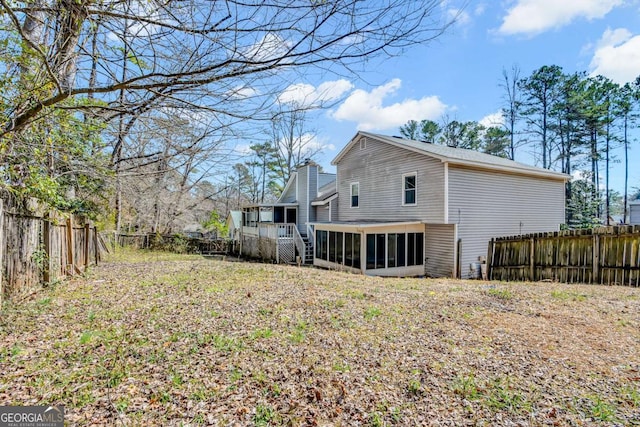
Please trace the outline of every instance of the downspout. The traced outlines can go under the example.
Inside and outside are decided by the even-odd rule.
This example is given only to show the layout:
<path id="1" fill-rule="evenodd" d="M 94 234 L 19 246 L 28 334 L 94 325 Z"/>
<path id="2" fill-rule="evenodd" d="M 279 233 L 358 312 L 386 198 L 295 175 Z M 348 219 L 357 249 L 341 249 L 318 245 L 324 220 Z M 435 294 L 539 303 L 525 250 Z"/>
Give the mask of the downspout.
<path id="1" fill-rule="evenodd" d="M 449 224 L 449 163 L 444 161 L 444 202 L 443 200 L 444 206 L 443 224 Z"/>
<path id="2" fill-rule="evenodd" d="M 356 232 L 360 234 L 361 238 L 360 239 L 360 251 L 361 265 L 360 269 L 362 274 L 366 276 L 366 256 L 367 258 L 366 249 L 366 234 L 363 228 L 356 228 Z"/>
<path id="3" fill-rule="evenodd" d="M 311 207 L 310 200 L 310 188 L 309 183 L 311 168 L 311 166 L 305 166 L 307 167 L 307 171 L 306 196 L 306 220 L 304 225 L 306 229 L 309 222 L 309 215 Z"/>

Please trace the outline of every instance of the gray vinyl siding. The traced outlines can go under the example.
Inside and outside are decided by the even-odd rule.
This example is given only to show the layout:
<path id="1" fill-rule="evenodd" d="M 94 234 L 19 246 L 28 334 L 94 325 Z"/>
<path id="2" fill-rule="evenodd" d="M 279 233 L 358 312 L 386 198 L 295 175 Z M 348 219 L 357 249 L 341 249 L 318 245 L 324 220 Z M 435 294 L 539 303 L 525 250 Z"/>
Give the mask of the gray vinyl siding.
<path id="1" fill-rule="evenodd" d="M 640 202 L 632 202 L 629 206 L 629 211 L 630 215 L 629 219 L 629 223 L 635 225 L 640 225 Z"/>
<path id="2" fill-rule="evenodd" d="M 337 186 L 338 194 L 345 198 L 339 205 L 337 218 L 332 217 L 332 221 L 400 221 L 420 219 L 429 222 L 442 222 L 444 218 L 444 166 L 441 161 L 401 148 L 380 142 L 372 138 L 367 138 L 366 148 L 361 149 L 359 144 L 355 144 L 342 158 L 337 166 Z M 403 206 L 403 174 L 417 172 L 417 202 L 415 206 Z M 351 209 L 349 201 L 351 182 L 359 182 L 359 207 Z"/>
<path id="3" fill-rule="evenodd" d="M 306 222 L 313 222 L 316 220 L 315 215 L 315 209 L 313 209 L 309 206 L 312 200 L 316 199 L 318 192 L 318 167 L 311 165 L 308 168 L 308 184 L 307 202 L 308 216 L 304 219 L 303 224 L 303 228 L 304 232 L 301 231 L 302 234 L 306 234 Z"/>
<path id="4" fill-rule="evenodd" d="M 312 207 L 316 212 L 316 221 L 319 222 L 329 222 L 330 218 L 330 208 L 329 204 L 324 206 L 318 206 Z"/>
<path id="5" fill-rule="evenodd" d="M 448 223 L 458 224 L 458 237 L 462 239 L 461 260 L 461 274 L 463 278 L 469 277 L 469 264 L 477 261 L 479 256 L 486 256 L 489 239 L 496 237 L 550 231 L 557 231 L 564 220 L 564 212 L 565 194 L 563 181 L 530 177 L 503 173 L 470 169 L 449 165 L 449 214 Z"/>
<path id="6" fill-rule="evenodd" d="M 339 210 L 339 198 L 336 198 L 330 202 L 331 220 L 332 221 L 336 221 L 338 220 Z"/>
<path id="7" fill-rule="evenodd" d="M 308 212 L 310 205 L 308 187 L 308 181 L 309 167 L 302 167 L 297 171 L 298 189 L 297 199 L 298 203 L 297 220 L 297 228 L 301 234 L 306 235 L 306 225 Z"/>
<path id="8" fill-rule="evenodd" d="M 429 277 L 453 277 L 455 268 L 455 251 L 456 233 L 455 224 L 427 224 L 425 230 L 425 249 L 424 253 L 425 259 L 425 274 Z"/>

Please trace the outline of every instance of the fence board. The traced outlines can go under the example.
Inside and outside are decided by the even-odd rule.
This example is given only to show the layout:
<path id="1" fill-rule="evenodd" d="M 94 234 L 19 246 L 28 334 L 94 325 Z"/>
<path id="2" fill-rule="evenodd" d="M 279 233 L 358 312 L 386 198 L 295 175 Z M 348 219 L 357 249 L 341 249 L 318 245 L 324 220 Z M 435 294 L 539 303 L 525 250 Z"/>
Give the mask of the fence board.
<path id="1" fill-rule="evenodd" d="M 9 200 L 8 209 L 0 210 L 0 255 L 0 293 L 0 302 L 5 298 L 11 299 L 30 293 L 44 283 L 51 283 L 67 275 L 83 271 L 90 265 L 97 264 L 100 258 L 101 247 L 91 242 L 100 240 L 92 237 L 97 235 L 94 227 L 83 225 L 79 232 L 68 227 L 69 222 L 62 220 L 55 215 L 22 214 L 17 212 L 21 207 Z M 4 201 L 0 198 L 0 207 Z"/>
<path id="2" fill-rule="evenodd" d="M 491 279 L 508 281 L 551 280 L 566 283 L 589 283 L 613 285 L 640 286 L 640 226 L 617 226 L 615 227 L 602 227 L 591 230 L 572 230 L 559 232 L 507 237 L 492 239 L 489 245 L 489 275 Z"/>

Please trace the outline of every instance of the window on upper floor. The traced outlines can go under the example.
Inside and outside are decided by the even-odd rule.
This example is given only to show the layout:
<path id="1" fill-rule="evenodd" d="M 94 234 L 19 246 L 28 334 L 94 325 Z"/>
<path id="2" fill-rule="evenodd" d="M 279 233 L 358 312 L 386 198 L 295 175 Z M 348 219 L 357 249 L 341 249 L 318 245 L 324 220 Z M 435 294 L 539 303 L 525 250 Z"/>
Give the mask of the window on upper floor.
<path id="1" fill-rule="evenodd" d="M 417 202 L 417 195 L 416 191 L 417 179 L 417 173 L 403 174 L 403 205 L 415 205 Z"/>
<path id="2" fill-rule="evenodd" d="M 358 207 L 359 205 L 359 182 L 355 182 L 350 184 L 350 206 L 353 207 Z"/>

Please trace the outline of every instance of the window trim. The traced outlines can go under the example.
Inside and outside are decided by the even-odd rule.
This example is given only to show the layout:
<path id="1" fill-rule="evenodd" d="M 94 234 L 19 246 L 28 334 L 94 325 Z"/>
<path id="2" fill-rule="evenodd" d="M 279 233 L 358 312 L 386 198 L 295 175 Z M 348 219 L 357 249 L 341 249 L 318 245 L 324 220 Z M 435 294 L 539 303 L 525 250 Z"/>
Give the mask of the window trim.
<path id="1" fill-rule="evenodd" d="M 417 171 L 413 171 L 415 172 L 406 173 L 402 175 L 402 206 L 417 206 Z M 415 184 L 413 189 L 414 193 L 414 203 L 407 203 L 406 200 L 407 188 L 405 188 L 406 182 L 406 178 L 412 176 L 415 178 Z"/>
<path id="2" fill-rule="evenodd" d="M 360 194 L 359 187 L 359 182 L 351 182 L 350 185 L 350 208 L 359 208 L 359 192 Z M 354 185 L 357 186 L 357 193 L 356 197 L 358 198 L 357 200 L 357 204 L 353 205 L 353 196 L 354 198 L 353 191 Z"/>

